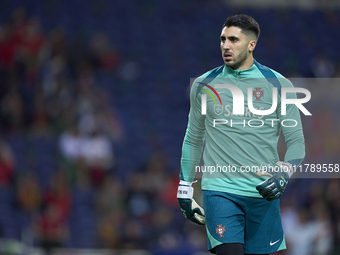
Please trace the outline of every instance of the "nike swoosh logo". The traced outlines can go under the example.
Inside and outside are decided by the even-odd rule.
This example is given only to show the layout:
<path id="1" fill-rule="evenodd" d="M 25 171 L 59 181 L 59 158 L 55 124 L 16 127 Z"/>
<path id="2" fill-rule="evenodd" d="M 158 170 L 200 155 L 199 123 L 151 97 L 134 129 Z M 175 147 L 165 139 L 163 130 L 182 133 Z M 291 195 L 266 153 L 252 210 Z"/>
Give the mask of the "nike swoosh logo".
<path id="1" fill-rule="evenodd" d="M 274 242 L 270 242 L 270 246 L 274 246 L 273 245 L 280 241 L 280 239 Z"/>

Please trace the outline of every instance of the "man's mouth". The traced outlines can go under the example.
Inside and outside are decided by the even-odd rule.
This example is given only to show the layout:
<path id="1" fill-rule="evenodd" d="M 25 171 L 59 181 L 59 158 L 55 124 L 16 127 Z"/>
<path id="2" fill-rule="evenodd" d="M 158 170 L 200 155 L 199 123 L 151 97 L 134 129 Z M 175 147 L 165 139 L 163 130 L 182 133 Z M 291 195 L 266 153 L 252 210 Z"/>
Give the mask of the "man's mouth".
<path id="1" fill-rule="evenodd" d="M 224 53 L 223 56 L 225 60 L 230 60 L 232 58 L 232 54 L 228 53 Z"/>

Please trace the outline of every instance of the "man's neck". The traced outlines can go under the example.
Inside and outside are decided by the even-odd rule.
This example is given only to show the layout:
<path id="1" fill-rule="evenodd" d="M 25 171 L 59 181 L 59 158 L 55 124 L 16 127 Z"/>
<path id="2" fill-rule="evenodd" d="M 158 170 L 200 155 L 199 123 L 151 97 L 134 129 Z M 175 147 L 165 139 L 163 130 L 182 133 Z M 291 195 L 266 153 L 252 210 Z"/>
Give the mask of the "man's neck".
<path id="1" fill-rule="evenodd" d="M 251 68 L 254 63 L 254 59 L 252 55 L 250 57 L 246 59 L 242 65 L 236 69 L 233 70 L 245 70 Z"/>

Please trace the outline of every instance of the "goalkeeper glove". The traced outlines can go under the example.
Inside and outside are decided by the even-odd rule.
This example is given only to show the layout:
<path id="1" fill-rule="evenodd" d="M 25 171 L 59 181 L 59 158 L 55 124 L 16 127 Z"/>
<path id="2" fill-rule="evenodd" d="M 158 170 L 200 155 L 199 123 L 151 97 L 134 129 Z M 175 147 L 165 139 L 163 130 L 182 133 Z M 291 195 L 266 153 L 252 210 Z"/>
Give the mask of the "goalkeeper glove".
<path id="1" fill-rule="evenodd" d="M 255 173 L 259 176 L 266 176 L 264 175 L 270 176 L 270 178 L 257 185 L 256 188 L 259 192 L 267 201 L 271 201 L 280 198 L 284 191 L 287 185 L 289 179 L 293 173 L 293 167 L 291 163 L 279 161 L 275 164 L 280 167 L 280 171 L 276 173 L 271 174 L 265 171 L 261 170 Z"/>
<path id="2" fill-rule="evenodd" d="M 177 195 L 178 202 L 182 211 L 183 215 L 188 219 L 198 224 L 203 225 L 205 224 L 205 217 L 203 208 L 199 206 L 193 198 L 193 193 L 194 189 L 190 186 L 192 186 L 192 182 L 189 182 L 180 180 Z"/>

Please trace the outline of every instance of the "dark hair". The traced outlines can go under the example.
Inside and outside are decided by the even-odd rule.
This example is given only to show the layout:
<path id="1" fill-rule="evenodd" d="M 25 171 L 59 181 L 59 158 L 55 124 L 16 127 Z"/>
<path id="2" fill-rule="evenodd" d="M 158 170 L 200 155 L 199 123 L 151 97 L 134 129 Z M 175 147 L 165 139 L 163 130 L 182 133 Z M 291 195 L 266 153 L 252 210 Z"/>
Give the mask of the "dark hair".
<path id="1" fill-rule="evenodd" d="M 255 19 L 248 15 L 243 14 L 239 14 L 237 15 L 231 16 L 227 18 L 223 26 L 224 27 L 229 27 L 233 26 L 238 27 L 242 30 L 243 33 L 245 33 L 249 32 L 255 35 L 255 36 L 257 40 L 260 34 L 260 29 L 259 25 L 256 21 Z"/>

